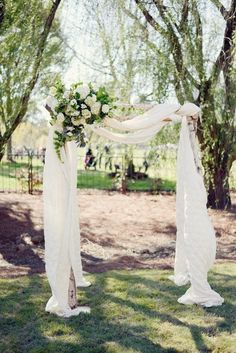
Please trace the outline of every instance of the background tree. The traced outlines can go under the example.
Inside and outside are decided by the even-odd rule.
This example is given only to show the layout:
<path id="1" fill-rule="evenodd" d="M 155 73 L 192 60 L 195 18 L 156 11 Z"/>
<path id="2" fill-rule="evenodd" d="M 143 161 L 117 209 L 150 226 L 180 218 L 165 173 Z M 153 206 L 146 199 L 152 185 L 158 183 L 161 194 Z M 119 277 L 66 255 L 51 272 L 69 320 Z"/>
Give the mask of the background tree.
<path id="1" fill-rule="evenodd" d="M 2 22 L 3 22 L 5 10 L 5 0 L 0 0 L 0 26 Z"/>
<path id="2" fill-rule="evenodd" d="M 123 42 L 133 42 L 131 58 L 132 80 L 130 85 L 132 94 L 141 101 L 161 101 L 176 97 L 181 104 L 188 100 L 194 102 L 202 108 L 202 120 L 199 125 L 198 134 L 202 155 L 206 183 L 208 191 L 208 205 L 215 208 L 223 208 L 230 207 L 229 180 L 230 169 L 236 157 L 235 108 L 236 107 L 235 90 L 236 77 L 235 62 L 236 52 L 235 48 L 236 0 L 224 1 L 225 6 L 218 0 L 184 0 L 180 1 L 172 0 L 128 0 L 110 1 L 104 0 L 100 2 L 93 0 L 94 7 L 91 13 L 91 29 L 99 34 L 100 40 L 99 44 L 103 49 L 103 54 L 95 57 L 102 57 L 103 63 L 100 67 L 109 71 L 111 79 L 107 78 L 107 82 L 120 87 L 128 81 L 129 73 L 124 70 L 127 53 L 119 48 L 124 48 Z M 122 16 L 122 11 L 127 17 Z"/>
<path id="3" fill-rule="evenodd" d="M 38 1 L 34 0 L 30 2 L 23 0 L 8 0 L 5 4 L 5 13 L 3 22 L 0 29 L 1 33 L 0 66 L 0 118 L 1 127 L 0 136 L 0 160 L 2 159 L 6 145 L 15 130 L 25 116 L 28 108 L 31 94 L 39 78 L 40 69 L 49 65 L 56 58 L 52 55 L 58 52 L 58 43 L 52 35 L 50 38 L 50 45 L 47 45 L 47 41 L 54 19 L 56 13 L 62 0 L 55 0 L 48 11 L 44 6 L 44 1 Z"/>
<path id="4" fill-rule="evenodd" d="M 206 183 L 208 190 L 208 205 L 215 208 L 225 208 L 230 206 L 229 183 L 229 175 L 231 166 L 236 157 L 235 150 L 236 135 L 235 130 L 235 115 L 236 101 L 234 92 L 236 83 L 235 66 L 235 38 L 236 16 L 236 0 L 227 1 L 228 5 L 226 8 L 219 0 L 184 0 L 180 1 L 172 0 L 165 1 L 161 0 L 132 0 L 128 1 L 120 0 L 119 3 L 125 13 L 137 26 L 137 34 L 149 48 L 150 52 L 154 52 L 158 59 L 154 62 L 158 63 L 159 74 L 154 82 L 159 83 L 164 80 L 168 87 L 170 93 L 174 92 L 178 100 L 182 104 L 186 101 L 193 101 L 202 108 L 202 120 L 199 126 L 198 133 L 201 149 Z"/>

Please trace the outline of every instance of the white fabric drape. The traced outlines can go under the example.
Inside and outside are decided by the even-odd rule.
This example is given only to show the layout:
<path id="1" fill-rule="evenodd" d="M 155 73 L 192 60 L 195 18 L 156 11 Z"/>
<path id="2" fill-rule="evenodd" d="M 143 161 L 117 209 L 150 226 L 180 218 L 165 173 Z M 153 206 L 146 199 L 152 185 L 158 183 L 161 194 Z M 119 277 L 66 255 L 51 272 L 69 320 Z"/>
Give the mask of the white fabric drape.
<path id="1" fill-rule="evenodd" d="M 68 294 L 70 271 L 72 267 L 74 274 L 77 286 L 84 286 L 85 282 L 83 277 L 80 250 L 80 233 L 78 216 L 77 197 L 77 158 L 76 145 L 74 141 L 66 143 L 65 148 L 61 149 L 62 163 L 59 159 L 55 152 L 53 141 L 54 128 L 50 127 L 49 136 L 45 159 L 43 195 L 44 195 L 44 224 L 45 246 L 45 253 L 46 271 L 52 292 L 52 296 L 49 300 L 46 306 L 46 311 L 62 316 L 66 316 L 77 315 L 81 308 L 77 309 L 71 310 L 68 304 Z"/>
<path id="2" fill-rule="evenodd" d="M 178 151 L 177 166 L 177 198 L 176 202 L 177 216 L 177 235 L 175 265 L 175 275 L 170 277 L 177 285 L 183 285 L 190 282 L 191 286 L 187 291 L 178 301 L 183 304 L 200 304 L 208 307 L 213 306 L 221 305 L 223 301 L 219 294 L 212 290 L 207 280 L 207 273 L 209 269 L 214 263 L 216 250 L 216 244 L 215 233 L 207 212 L 206 204 L 207 202 L 207 196 L 202 176 L 197 170 L 194 160 L 193 150 L 190 141 L 186 117 L 183 117 Z"/>
<path id="3" fill-rule="evenodd" d="M 94 126 L 87 126 L 94 132 L 104 137 L 118 142 L 130 144 L 144 143 L 152 138 L 164 126 L 169 123 L 163 119 L 169 118 L 172 122 L 182 119 L 182 126 L 178 154 L 177 181 L 177 234 L 175 268 L 175 273 L 172 278 L 177 285 L 185 284 L 190 280 L 191 286 L 178 302 L 185 304 L 196 303 L 209 306 L 222 304 L 223 300 L 219 295 L 211 289 L 207 281 L 207 273 L 215 258 L 215 234 L 207 213 L 206 204 L 206 193 L 202 177 L 198 172 L 194 160 L 193 151 L 191 146 L 186 116 L 193 116 L 199 113 L 199 108 L 193 104 L 189 103 L 182 106 L 165 104 L 155 106 L 144 114 L 127 121 L 120 122 L 114 119 L 105 119 L 104 127 Z M 52 296 L 47 303 L 46 310 L 61 316 L 68 316 L 75 315 L 84 310 L 79 308 L 71 310 L 68 305 L 68 293 L 70 270 L 73 269 L 77 286 L 83 286 L 85 282 L 83 278 L 80 251 L 80 237 L 78 216 L 76 184 L 77 162 L 75 142 L 69 142 L 61 152 L 63 164 L 55 153 L 53 142 L 54 128 L 51 126 L 46 154 L 44 173 L 44 217 L 46 270 L 52 292 Z M 110 130 L 110 127 L 124 132 L 116 133 Z"/>
<path id="4" fill-rule="evenodd" d="M 195 303 L 207 306 L 221 305 L 224 300 L 219 294 L 212 290 L 207 280 L 207 274 L 215 259 L 216 245 L 215 233 L 208 215 L 206 206 L 207 198 L 202 175 L 197 171 L 197 167 L 194 161 L 194 155 L 190 140 L 189 129 L 187 123 L 187 116 L 193 116 L 198 114 L 200 109 L 192 103 L 186 103 L 182 107 L 174 105 L 168 105 L 164 104 L 156 106 L 144 114 L 144 118 L 141 116 L 123 122 L 119 122 L 114 119 L 106 119 L 105 126 L 125 131 L 138 130 L 134 132 L 125 134 L 115 133 L 105 128 L 90 125 L 90 129 L 99 135 L 117 142 L 131 144 L 142 143 L 151 139 L 164 126 L 169 122 L 164 121 L 167 117 L 173 121 L 178 121 L 182 118 L 182 125 L 178 150 L 177 171 L 177 199 L 176 203 L 177 215 L 177 232 L 175 266 L 175 274 L 169 278 L 179 285 L 183 285 L 190 282 L 191 286 L 183 296 L 177 300 L 184 304 L 191 304 Z"/>

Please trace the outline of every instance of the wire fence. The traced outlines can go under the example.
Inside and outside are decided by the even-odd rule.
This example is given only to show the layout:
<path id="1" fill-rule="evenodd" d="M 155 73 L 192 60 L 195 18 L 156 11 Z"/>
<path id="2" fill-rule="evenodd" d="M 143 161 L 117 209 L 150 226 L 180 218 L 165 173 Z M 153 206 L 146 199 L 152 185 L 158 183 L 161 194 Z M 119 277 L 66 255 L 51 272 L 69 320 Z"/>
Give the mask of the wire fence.
<path id="1" fill-rule="evenodd" d="M 162 148 L 148 153 L 144 152 L 138 155 L 126 153 L 112 153 L 106 150 L 101 153 L 93 154 L 91 150 L 78 150 L 78 168 L 77 187 L 85 192 L 90 189 L 131 191 L 164 192 L 175 192 L 176 184 L 176 147 Z M 23 153 L 13 153 L 9 158 L 11 161 L 4 159 L 0 164 L 0 192 L 32 193 L 42 192 L 43 178 L 43 170 L 45 158 L 45 150 L 41 151 L 40 153 L 28 150 Z M 236 189 L 236 165 L 233 166 L 230 178 L 230 185 L 231 189 Z"/>

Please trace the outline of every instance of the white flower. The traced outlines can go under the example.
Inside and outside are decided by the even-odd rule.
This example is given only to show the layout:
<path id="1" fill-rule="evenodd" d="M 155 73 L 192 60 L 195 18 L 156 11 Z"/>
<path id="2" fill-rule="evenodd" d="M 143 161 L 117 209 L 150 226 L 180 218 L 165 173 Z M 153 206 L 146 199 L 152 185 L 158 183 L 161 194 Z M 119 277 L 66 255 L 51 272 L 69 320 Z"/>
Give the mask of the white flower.
<path id="1" fill-rule="evenodd" d="M 102 106 L 102 112 L 106 114 L 108 113 L 110 109 L 109 105 L 105 104 Z"/>
<path id="2" fill-rule="evenodd" d="M 77 94 L 78 92 L 80 96 L 80 99 L 85 99 L 88 95 L 90 93 L 90 89 L 88 85 L 82 85 L 84 86 L 79 86 L 76 90 Z"/>
<path id="3" fill-rule="evenodd" d="M 46 105 L 49 106 L 54 112 L 55 107 L 57 106 L 58 102 L 56 98 L 51 96 L 48 96 L 46 101 Z"/>
<path id="4" fill-rule="evenodd" d="M 64 132 L 63 131 L 63 127 L 61 123 L 59 122 L 57 122 L 54 124 L 55 130 L 56 131 L 60 133 Z"/>
<path id="5" fill-rule="evenodd" d="M 76 118 L 72 118 L 72 122 L 74 126 L 78 126 L 82 124 L 85 124 L 85 119 L 83 118 L 80 119 Z"/>
<path id="6" fill-rule="evenodd" d="M 93 82 L 92 87 L 94 91 L 98 91 L 99 89 L 98 85 L 95 83 L 94 84 Z"/>
<path id="7" fill-rule="evenodd" d="M 97 97 L 96 99 L 96 95 L 91 95 L 93 96 L 88 96 L 85 101 L 85 102 L 89 107 L 93 106 L 96 101 Z"/>
<path id="8" fill-rule="evenodd" d="M 92 115 L 93 114 L 99 114 L 101 106 L 101 103 L 100 102 L 96 102 L 96 104 L 95 102 L 91 108 Z"/>
<path id="9" fill-rule="evenodd" d="M 73 137 L 73 133 L 70 131 L 66 133 L 68 134 L 67 135 L 71 137 L 72 135 Z"/>
<path id="10" fill-rule="evenodd" d="M 70 102 L 70 105 L 73 106 L 77 105 L 77 103 L 76 99 L 72 99 Z"/>
<path id="11" fill-rule="evenodd" d="M 70 105 L 66 107 L 65 111 L 66 115 L 69 115 L 70 116 L 74 114 L 75 111 Z"/>
<path id="12" fill-rule="evenodd" d="M 82 111 L 82 116 L 86 119 L 91 117 L 91 112 L 87 109 L 86 109 Z"/>
<path id="13" fill-rule="evenodd" d="M 68 132 L 69 131 L 73 131 L 74 129 L 74 127 L 67 127 Z"/>
<path id="14" fill-rule="evenodd" d="M 49 92 L 53 97 L 55 95 L 57 91 L 56 87 L 52 86 L 52 88 L 51 86 Z"/>
<path id="15" fill-rule="evenodd" d="M 81 108 L 83 109 L 87 109 L 87 106 L 85 104 L 81 104 Z"/>
<path id="16" fill-rule="evenodd" d="M 80 120 L 76 119 L 77 118 L 72 118 L 71 120 L 74 126 L 79 126 L 81 124 Z"/>
<path id="17" fill-rule="evenodd" d="M 80 112 L 76 110 L 74 110 L 71 115 L 75 116 L 79 116 L 80 114 Z"/>
<path id="18" fill-rule="evenodd" d="M 68 90 L 66 90 L 63 95 L 63 98 L 68 99 L 70 98 L 70 91 Z"/>
<path id="19" fill-rule="evenodd" d="M 57 120 L 58 122 L 63 123 L 63 122 L 65 118 L 64 114 L 60 112 L 57 116 Z"/>

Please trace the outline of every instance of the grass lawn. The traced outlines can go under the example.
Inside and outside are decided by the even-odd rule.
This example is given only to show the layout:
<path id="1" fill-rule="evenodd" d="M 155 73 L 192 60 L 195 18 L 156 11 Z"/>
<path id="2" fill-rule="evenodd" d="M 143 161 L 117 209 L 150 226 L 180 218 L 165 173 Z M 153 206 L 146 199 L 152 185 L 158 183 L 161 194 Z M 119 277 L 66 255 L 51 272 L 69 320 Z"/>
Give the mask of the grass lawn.
<path id="1" fill-rule="evenodd" d="M 26 192 L 28 188 L 27 178 L 28 174 L 27 169 L 27 158 L 17 163 L 2 162 L 0 165 L 0 191 L 12 191 L 17 192 L 22 191 Z M 78 170 L 77 185 L 78 189 L 90 189 L 115 190 L 115 180 L 109 176 L 109 172 L 98 170 L 97 171 L 91 170 L 82 170 Z M 160 190 L 175 191 L 176 183 L 172 177 L 169 179 L 165 179 L 165 174 L 157 186 L 155 178 L 148 178 L 144 180 L 128 180 L 128 190 L 133 191 L 153 191 Z M 33 166 L 34 177 L 38 178 L 38 177 L 42 178 L 43 165 L 39 160 L 35 160 Z M 19 180 L 19 171 L 24 170 L 24 179 Z M 42 184 L 37 184 L 33 190 L 42 190 Z"/>
<path id="2" fill-rule="evenodd" d="M 176 187 L 176 161 L 170 153 L 168 158 L 161 160 L 158 166 L 153 166 L 148 169 L 148 178 L 144 180 L 128 180 L 128 189 L 131 191 L 175 191 Z M 19 192 L 28 190 L 28 184 L 27 182 L 28 174 L 27 170 L 28 166 L 28 158 L 24 157 L 23 159 L 17 159 L 17 163 L 11 163 L 3 160 L 0 164 L 0 191 L 10 191 Z M 92 170 L 84 170 L 84 160 L 80 150 L 80 155 L 78 161 L 78 171 L 77 186 L 81 189 L 96 189 L 111 190 L 115 189 L 115 184 L 113 179 L 108 175 L 110 170 L 105 171 L 104 159 L 100 169 L 96 171 Z M 40 182 L 35 185 L 34 190 L 42 190 L 42 180 L 43 164 L 41 158 L 35 158 L 33 160 L 33 175 L 35 180 Z M 236 186 L 236 163 L 234 163 L 231 170 L 230 180 L 230 187 L 235 190 Z M 134 159 L 137 171 L 137 166 L 142 166 L 143 157 L 137 156 Z M 23 175 L 24 175 L 23 179 L 19 172 L 24 170 Z M 118 160 L 117 164 L 122 164 L 120 160 Z"/>
<path id="3" fill-rule="evenodd" d="M 15 279 L 0 279 L 1 306 L 0 335 L 0 352 L 7 353 L 136 353 L 212 352 L 217 353 L 236 353 L 236 335 L 235 331 L 236 317 L 236 264 L 230 264 L 215 265 L 209 277 L 212 285 L 225 299 L 225 303 L 222 307 L 204 308 L 197 306 L 184 306 L 177 303 L 177 298 L 184 293 L 186 288 L 176 286 L 166 278 L 170 271 L 152 270 L 114 271 L 88 276 L 93 283 L 92 287 L 79 291 L 79 300 L 81 304 L 90 304 L 92 311 L 90 315 L 83 314 L 79 316 L 68 319 L 59 318 L 44 312 L 44 306 L 51 293 L 46 279 L 37 275 Z"/>
<path id="4" fill-rule="evenodd" d="M 77 184 L 78 189 L 96 189 L 111 190 L 115 189 L 114 179 L 109 176 L 107 172 L 89 170 L 83 171 L 78 171 Z M 142 180 L 128 180 L 128 191 L 143 191 L 162 190 L 175 191 L 176 186 L 176 182 L 171 180 L 162 180 L 158 184 L 155 184 L 155 179 L 149 178 Z"/>

